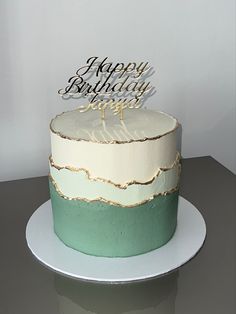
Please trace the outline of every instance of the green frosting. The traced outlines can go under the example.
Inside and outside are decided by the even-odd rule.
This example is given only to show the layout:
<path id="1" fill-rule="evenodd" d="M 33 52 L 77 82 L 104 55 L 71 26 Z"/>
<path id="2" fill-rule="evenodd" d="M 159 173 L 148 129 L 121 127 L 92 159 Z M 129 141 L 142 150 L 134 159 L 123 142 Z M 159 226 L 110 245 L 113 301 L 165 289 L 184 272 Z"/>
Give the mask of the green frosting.
<path id="1" fill-rule="evenodd" d="M 78 200 L 68 200 L 63 198 L 58 194 L 50 180 L 49 181 L 54 222 L 54 230 L 58 237 L 68 246 L 77 250 L 91 255 L 113 257 L 123 257 L 136 255 L 144 253 L 160 247 L 169 241 L 175 231 L 177 219 L 178 191 L 164 196 L 158 196 L 142 205 L 131 207 L 121 207 L 98 201 L 89 202 Z"/>

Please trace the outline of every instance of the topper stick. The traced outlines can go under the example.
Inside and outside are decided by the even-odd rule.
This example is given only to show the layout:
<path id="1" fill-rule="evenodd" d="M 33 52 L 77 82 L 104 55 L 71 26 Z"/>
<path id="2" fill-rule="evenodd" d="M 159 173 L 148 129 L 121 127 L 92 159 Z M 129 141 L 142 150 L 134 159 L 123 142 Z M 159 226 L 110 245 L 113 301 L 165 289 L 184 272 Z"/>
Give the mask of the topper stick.
<path id="1" fill-rule="evenodd" d="M 105 109 L 103 107 L 101 110 L 101 119 L 104 120 L 105 120 Z"/>
<path id="2" fill-rule="evenodd" d="M 120 120 L 123 120 L 124 116 L 123 111 L 123 107 L 122 105 L 120 112 Z"/>

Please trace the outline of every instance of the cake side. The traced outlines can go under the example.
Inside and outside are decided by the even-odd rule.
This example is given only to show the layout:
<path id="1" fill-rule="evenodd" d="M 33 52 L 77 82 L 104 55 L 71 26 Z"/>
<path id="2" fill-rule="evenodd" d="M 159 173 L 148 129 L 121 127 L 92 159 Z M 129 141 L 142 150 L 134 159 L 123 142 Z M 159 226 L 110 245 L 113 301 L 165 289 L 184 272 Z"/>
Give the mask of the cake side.
<path id="1" fill-rule="evenodd" d="M 54 229 L 59 238 L 68 246 L 87 254 L 99 256 L 116 257 L 123 257 L 132 256 L 144 253 L 160 247 L 169 241 L 175 231 L 177 220 L 178 191 L 172 193 L 168 195 L 157 196 L 152 200 L 144 204 L 128 208 L 112 205 L 101 201 L 87 202 L 80 200 L 67 200 L 61 197 L 55 189 L 51 182 L 50 187 L 54 221 Z"/>
<path id="2" fill-rule="evenodd" d="M 136 255 L 152 250 L 165 244 L 172 236 L 176 227 L 177 219 L 178 189 L 180 170 L 180 156 L 176 149 L 176 131 L 178 123 L 175 119 L 168 115 L 147 110 L 140 110 L 136 117 L 136 123 L 127 115 L 127 120 L 120 122 L 117 117 L 113 128 L 112 122 L 114 118 L 105 122 L 94 120 L 94 113 L 86 115 L 87 129 L 81 113 L 74 111 L 60 115 L 51 122 L 51 134 L 52 154 L 50 158 L 50 187 L 54 221 L 54 229 L 59 238 L 67 245 L 88 254 L 111 257 Z M 91 131 L 94 124 L 95 132 L 91 141 Z M 124 133 L 118 133 L 119 122 Z M 109 133 L 110 141 L 103 135 Z M 149 126 L 150 121 L 156 125 Z M 56 123 L 57 119 L 60 119 L 60 123 Z M 82 138 L 81 135 L 90 134 Z M 111 142 L 111 134 L 114 134 Z M 102 138 L 103 142 L 97 140 Z"/>
<path id="3" fill-rule="evenodd" d="M 162 170 L 158 170 L 156 175 L 149 181 L 145 183 L 138 183 L 134 181 L 129 184 L 124 186 L 120 185 L 118 186 L 110 182 L 96 179 L 90 179 L 86 171 L 75 171 L 64 168 L 57 168 L 50 163 L 50 174 L 52 183 L 61 196 L 67 199 L 78 199 L 87 201 L 102 200 L 105 202 L 120 206 L 129 207 L 139 205 L 150 200 L 155 196 L 167 194 L 177 189 L 179 180 L 180 168 L 179 157 L 171 168 Z"/>
<path id="4" fill-rule="evenodd" d="M 58 116 L 51 122 L 51 139 L 52 159 L 55 166 L 70 168 L 75 171 L 82 170 L 86 170 L 91 178 L 101 178 L 112 182 L 118 185 L 125 185 L 134 181 L 146 183 L 154 177 L 159 169 L 167 168 L 171 168 L 175 162 L 177 157 L 176 146 L 176 131 L 178 124 L 176 119 L 163 113 L 143 109 L 135 112 L 135 117 L 130 116 L 134 111 L 129 111 L 126 113 L 127 117 L 124 121 L 119 122 L 119 118 L 112 115 L 107 121 L 101 121 L 98 116 L 91 112 L 87 113 L 83 116 L 80 112 L 75 110 Z M 84 116 L 87 121 L 85 125 Z M 99 137 L 104 139 L 99 141 Z"/>

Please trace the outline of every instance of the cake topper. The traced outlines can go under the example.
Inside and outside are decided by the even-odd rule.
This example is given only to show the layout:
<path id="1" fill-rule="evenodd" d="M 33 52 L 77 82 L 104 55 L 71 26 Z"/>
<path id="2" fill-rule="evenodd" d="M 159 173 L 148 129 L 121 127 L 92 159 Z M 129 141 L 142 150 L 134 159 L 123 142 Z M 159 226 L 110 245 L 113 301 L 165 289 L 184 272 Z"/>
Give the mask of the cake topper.
<path id="1" fill-rule="evenodd" d="M 76 72 L 75 75 L 69 78 L 68 84 L 64 89 L 60 89 L 58 92 L 64 99 L 73 98 L 88 97 L 90 103 L 78 107 L 79 112 L 86 112 L 90 110 L 99 110 L 101 113 L 101 119 L 105 120 L 105 111 L 108 109 L 112 110 L 115 115 L 118 115 L 122 121 L 124 117 L 124 113 L 125 108 L 136 109 L 143 107 L 143 97 L 154 88 L 149 83 L 144 80 L 151 68 L 147 62 L 142 62 L 138 63 L 134 62 L 130 62 L 126 64 L 124 62 L 113 64 L 113 62 L 108 62 L 108 56 L 101 60 L 97 57 L 94 56 L 89 58 L 84 66 L 80 67 Z"/>

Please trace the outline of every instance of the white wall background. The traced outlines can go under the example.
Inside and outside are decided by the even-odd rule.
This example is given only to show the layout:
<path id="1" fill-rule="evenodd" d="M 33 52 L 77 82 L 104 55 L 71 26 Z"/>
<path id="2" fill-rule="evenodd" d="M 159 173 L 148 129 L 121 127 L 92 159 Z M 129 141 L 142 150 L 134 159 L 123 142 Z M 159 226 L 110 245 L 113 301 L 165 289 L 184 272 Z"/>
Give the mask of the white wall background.
<path id="1" fill-rule="evenodd" d="M 48 126 L 51 118 L 60 112 L 74 108 L 77 104 L 63 101 L 57 94 L 58 89 L 65 86 L 66 81 L 80 65 L 84 64 L 87 57 L 94 55 L 102 57 L 110 56 L 113 61 L 148 61 L 156 68 L 156 73 L 152 78 L 152 84 L 156 86 L 157 92 L 146 104 L 151 108 L 157 108 L 175 115 L 179 120 L 183 127 L 182 148 L 182 156 L 187 157 L 210 155 L 236 173 L 236 117 L 235 94 L 235 4 L 234 0 L 91 0 L 0 0 L 0 89 L 0 181 L 44 175 L 48 174 L 48 156 L 50 151 L 49 132 Z"/>

